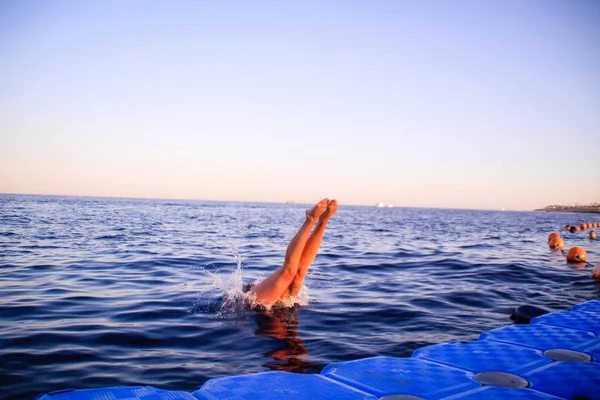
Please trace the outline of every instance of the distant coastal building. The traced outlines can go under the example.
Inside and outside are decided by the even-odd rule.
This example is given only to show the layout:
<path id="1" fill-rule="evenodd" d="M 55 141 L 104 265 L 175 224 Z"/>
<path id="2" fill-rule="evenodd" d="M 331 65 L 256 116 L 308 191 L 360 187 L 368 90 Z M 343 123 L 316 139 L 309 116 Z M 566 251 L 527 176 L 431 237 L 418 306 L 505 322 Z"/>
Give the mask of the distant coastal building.
<path id="1" fill-rule="evenodd" d="M 600 213 L 600 203 L 596 203 L 584 204 L 583 205 L 578 203 L 566 205 L 550 205 L 543 208 L 534 210 L 534 211 L 555 212 L 564 212 L 587 213 Z"/>

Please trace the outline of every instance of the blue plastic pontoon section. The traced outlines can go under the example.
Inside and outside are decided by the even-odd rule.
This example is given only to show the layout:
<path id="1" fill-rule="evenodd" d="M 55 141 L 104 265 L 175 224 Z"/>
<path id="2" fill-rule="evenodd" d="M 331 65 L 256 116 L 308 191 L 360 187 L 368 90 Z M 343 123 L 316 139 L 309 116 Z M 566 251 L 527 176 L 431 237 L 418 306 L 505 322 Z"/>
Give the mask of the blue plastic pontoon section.
<path id="1" fill-rule="evenodd" d="M 191 393 L 179 391 L 167 391 L 145 386 L 137 386 L 135 387 L 113 387 L 97 389 L 71 390 L 58 391 L 36 397 L 36 400 L 129 400 L 197 400 Z"/>
<path id="2" fill-rule="evenodd" d="M 353 399 L 376 400 L 376 397 L 342 384 L 337 383 L 321 375 L 306 375 L 283 372 L 268 372 L 256 374 L 219 378 L 208 381 L 197 391 L 192 394 L 201 400 L 270 400 L 289 399 L 300 400 L 323 399 Z"/>
<path id="3" fill-rule="evenodd" d="M 416 350 L 411 357 L 415 358 L 424 359 L 454 367 L 475 373 L 490 371 L 498 371 L 517 375 L 551 363 L 551 359 L 545 357 L 538 351 L 526 348 L 493 341 L 477 341 L 466 343 L 451 343 L 429 346 Z"/>
<path id="4" fill-rule="evenodd" d="M 444 400 L 505 400 L 509 399 L 514 400 L 558 400 L 562 398 L 551 395 L 529 389 L 517 389 L 487 386 L 472 391 L 466 392 L 453 396 L 445 398 Z"/>
<path id="5" fill-rule="evenodd" d="M 559 312 L 547 314 L 531 319 L 531 324 L 543 324 L 564 327 L 568 328 L 584 330 L 592 332 L 596 335 L 600 335 L 600 314 L 591 312 L 579 311 L 573 311 L 569 312 Z"/>
<path id="6" fill-rule="evenodd" d="M 562 349 L 585 352 L 585 350 L 600 344 L 600 338 L 597 338 L 592 332 L 541 324 L 534 325 L 514 325 L 496 329 L 485 332 L 480 335 L 479 340 L 492 340 L 531 348 L 543 351 L 554 349 Z"/>
<path id="7" fill-rule="evenodd" d="M 473 374 L 463 371 L 422 360 L 385 357 L 375 357 L 330 365 L 324 368 L 321 374 L 373 394 L 379 397 L 390 395 L 411 395 L 431 399 L 439 399 L 452 394 L 463 392 L 467 390 L 482 387 L 479 383 L 471 379 Z"/>
<path id="8" fill-rule="evenodd" d="M 600 399 L 600 364 L 586 362 L 582 363 L 562 362 L 556 362 L 547 366 L 523 375 L 523 377 L 529 381 L 532 389 L 568 399 Z"/>
<path id="9" fill-rule="evenodd" d="M 599 363 L 600 363 L 600 342 L 598 345 L 588 348 L 584 349 L 582 352 L 586 353 L 591 356 L 594 362 Z M 600 337 L 598 339 L 599 343 L 600 341 Z"/>
<path id="10" fill-rule="evenodd" d="M 265 400 L 351 399 L 372 400 L 385 396 L 392 396 L 447 400 L 492 400 L 507 399 L 526 400 L 577 399 L 600 400 L 600 311 L 600 301 L 596 300 L 574 306 L 572 311 L 551 313 L 533 319 L 530 325 L 513 325 L 482 333 L 478 341 L 466 343 L 449 343 L 429 346 L 416 350 L 411 358 L 376 357 L 328 365 L 319 375 L 294 374 L 285 372 L 269 372 L 213 379 L 208 381 L 196 392 L 167 391 L 148 387 L 127 387 L 61 391 L 38 396 L 36 400 Z M 529 387 L 525 389 L 483 386 L 474 379 L 474 374 L 493 371 L 512 373 L 528 381 Z M 592 362 L 555 362 L 541 353 L 553 349 L 564 349 L 582 352 L 592 356 Z"/>
<path id="11" fill-rule="evenodd" d="M 574 311 L 582 311 L 600 313 L 600 300 L 592 300 L 594 301 L 589 301 L 584 303 L 573 306 L 572 309 Z"/>

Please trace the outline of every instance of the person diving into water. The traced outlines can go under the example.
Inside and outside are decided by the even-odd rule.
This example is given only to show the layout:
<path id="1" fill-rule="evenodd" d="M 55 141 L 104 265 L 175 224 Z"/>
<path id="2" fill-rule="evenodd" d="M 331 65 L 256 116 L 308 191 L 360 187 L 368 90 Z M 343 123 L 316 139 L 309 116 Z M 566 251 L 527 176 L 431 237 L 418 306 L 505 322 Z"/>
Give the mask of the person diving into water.
<path id="1" fill-rule="evenodd" d="M 297 297 L 302 286 L 305 276 L 319 249 L 325 230 L 330 218 L 338 210 L 338 204 L 336 200 L 323 199 L 310 209 L 306 211 L 306 219 L 287 247 L 285 258 L 282 266 L 261 282 L 255 285 L 246 285 L 245 291 L 249 291 L 255 302 L 269 306 L 283 300 Z"/>

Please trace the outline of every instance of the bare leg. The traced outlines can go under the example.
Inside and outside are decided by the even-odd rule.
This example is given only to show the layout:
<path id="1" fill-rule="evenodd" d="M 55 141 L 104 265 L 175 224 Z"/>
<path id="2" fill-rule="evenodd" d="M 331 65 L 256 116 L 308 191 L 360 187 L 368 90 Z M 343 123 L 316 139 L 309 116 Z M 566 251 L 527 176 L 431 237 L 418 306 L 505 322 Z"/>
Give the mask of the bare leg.
<path id="1" fill-rule="evenodd" d="M 306 219 L 301 227 L 289 244 L 287 249 L 284 263 L 280 268 L 263 281 L 254 287 L 253 291 L 256 296 L 256 300 L 265 303 L 273 303 L 279 300 L 287 289 L 297 273 L 299 262 L 309 234 L 316 221 L 323 213 L 328 204 L 328 199 L 323 199 L 312 208 L 306 212 Z"/>
<path id="2" fill-rule="evenodd" d="M 336 200 L 330 201 L 326 210 L 321 216 L 315 228 L 309 237 L 307 241 L 301 256 L 297 272 L 291 284 L 289 285 L 287 293 L 283 294 L 292 297 L 296 297 L 300 291 L 303 284 L 304 278 L 318 251 L 327 225 L 331 216 L 337 211 L 338 205 Z"/>

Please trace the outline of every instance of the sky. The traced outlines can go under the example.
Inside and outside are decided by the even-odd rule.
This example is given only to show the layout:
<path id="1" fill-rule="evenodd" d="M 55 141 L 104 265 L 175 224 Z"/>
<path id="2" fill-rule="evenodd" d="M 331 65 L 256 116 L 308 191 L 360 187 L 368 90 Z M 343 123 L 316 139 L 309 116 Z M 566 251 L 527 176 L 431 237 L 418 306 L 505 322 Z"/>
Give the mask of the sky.
<path id="1" fill-rule="evenodd" d="M 349 1 L 226 1 L 129 1 L 0 0 L 0 192 L 97 196 L 311 203 L 325 197 L 337 198 L 341 204 L 371 205 L 381 201 L 397 206 L 527 210 L 554 204 L 600 202 L 600 2 L 595 0 Z"/>

